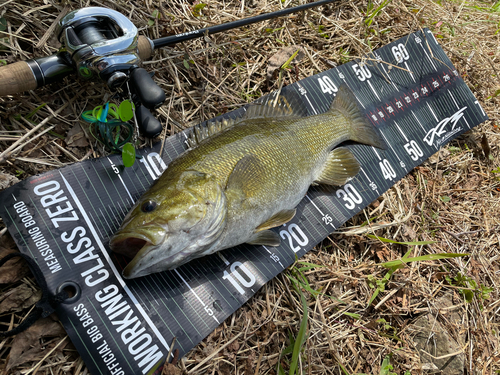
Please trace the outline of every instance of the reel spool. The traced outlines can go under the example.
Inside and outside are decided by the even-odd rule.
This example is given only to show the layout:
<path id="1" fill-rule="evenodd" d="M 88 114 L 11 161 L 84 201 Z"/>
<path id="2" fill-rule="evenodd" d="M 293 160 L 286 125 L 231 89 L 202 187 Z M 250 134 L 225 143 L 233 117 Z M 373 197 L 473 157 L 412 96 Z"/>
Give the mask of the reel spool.
<path id="1" fill-rule="evenodd" d="M 68 13 L 58 24 L 55 32 L 59 40 L 64 47 L 79 77 L 85 80 L 99 79 L 105 82 L 110 89 L 115 90 L 130 80 L 132 90 L 138 97 L 140 102 L 148 109 L 153 109 L 162 105 L 165 99 L 165 93 L 156 84 L 145 70 L 139 67 L 141 60 L 138 47 L 138 31 L 134 24 L 122 14 L 114 10 L 98 7 L 87 7 Z M 152 50 L 154 46 L 148 38 Z"/>
<path id="2" fill-rule="evenodd" d="M 137 67 L 141 61 L 137 51 L 138 31 L 134 24 L 119 12 L 109 9 L 97 7 L 88 7 L 71 12 L 60 21 L 55 31 L 58 38 L 69 54 L 80 78 L 85 79 L 92 79 L 97 77 L 105 81 L 110 89 L 115 89 L 123 84 L 127 79 L 129 71 Z"/>

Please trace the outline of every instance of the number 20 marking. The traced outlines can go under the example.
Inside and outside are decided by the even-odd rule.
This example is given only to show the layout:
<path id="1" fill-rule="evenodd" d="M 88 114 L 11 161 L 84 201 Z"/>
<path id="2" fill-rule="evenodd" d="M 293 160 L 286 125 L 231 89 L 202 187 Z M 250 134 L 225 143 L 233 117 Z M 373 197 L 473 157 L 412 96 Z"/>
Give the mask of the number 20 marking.
<path id="1" fill-rule="evenodd" d="M 281 230 L 280 235 L 282 239 L 288 239 L 289 245 L 290 247 L 295 253 L 301 250 L 301 246 L 306 246 L 309 241 L 307 237 L 300 227 L 297 224 L 293 223 L 288 226 L 288 230 Z M 293 240 L 295 240 L 300 246 L 294 245 Z"/>

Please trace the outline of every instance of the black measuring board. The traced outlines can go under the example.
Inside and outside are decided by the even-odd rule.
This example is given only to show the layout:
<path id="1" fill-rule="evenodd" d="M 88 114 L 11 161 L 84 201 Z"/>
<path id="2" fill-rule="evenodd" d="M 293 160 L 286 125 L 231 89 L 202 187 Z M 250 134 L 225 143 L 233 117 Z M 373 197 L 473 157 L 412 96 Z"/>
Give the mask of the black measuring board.
<path id="1" fill-rule="evenodd" d="M 187 131 L 166 139 L 161 158 L 160 145 L 137 151 L 144 157 L 129 168 L 125 168 L 117 155 L 81 162 L 28 179 L 2 192 L 0 213 L 21 251 L 32 256 L 45 274 L 49 288 L 54 293 L 63 282 L 72 281 L 78 284 L 82 292 L 78 300 L 58 307 L 58 315 L 93 375 L 154 373 L 164 361 L 174 336 L 182 357 L 244 303 L 262 286 L 366 206 L 450 140 L 488 119 L 482 108 L 440 47 L 430 31 L 426 29 L 409 35 L 375 51 L 361 61 L 354 61 L 282 88 L 284 96 L 292 90 L 302 99 L 312 116 L 328 109 L 341 84 L 347 84 L 355 94 L 369 119 L 380 131 L 388 146 L 387 151 L 352 143 L 346 143 L 361 164 L 360 173 L 343 186 L 330 189 L 312 186 L 298 208 L 294 220 L 274 230 L 283 238 L 280 247 L 243 245 L 195 260 L 174 270 L 126 281 L 120 277 L 127 259 L 109 251 L 108 242 L 130 207 L 167 167 L 169 163 L 187 148 Z M 237 117 L 246 109 L 242 108 L 224 116 Z M 274 100 L 274 93 L 259 101 Z"/>

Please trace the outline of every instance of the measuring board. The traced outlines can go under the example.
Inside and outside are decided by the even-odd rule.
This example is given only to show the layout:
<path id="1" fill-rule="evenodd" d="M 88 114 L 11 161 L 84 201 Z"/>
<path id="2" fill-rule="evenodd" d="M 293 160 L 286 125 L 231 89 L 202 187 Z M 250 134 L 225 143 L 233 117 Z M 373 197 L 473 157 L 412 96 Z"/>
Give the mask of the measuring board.
<path id="1" fill-rule="evenodd" d="M 127 374 L 154 373 L 164 361 L 173 338 L 177 339 L 175 346 L 182 356 L 197 344 L 271 279 L 387 190 L 397 181 L 452 139 L 488 119 L 483 110 L 428 29 L 411 34 L 375 51 L 365 61 L 354 61 L 283 88 L 282 94 L 286 96 L 292 90 L 301 97 L 311 115 L 326 112 L 341 84 L 346 83 L 355 94 L 369 119 L 379 130 L 388 146 L 387 150 L 380 150 L 366 145 L 346 143 L 362 166 L 359 174 L 346 184 L 329 191 L 312 186 L 301 203 L 293 220 L 275 230 L 283 240 L 279 247 L 243 245 L 195 260 L 174 270 L 126 281 L 121 278 L 121 271 L 129 260 L 110 252 L 108 242 L 131 206 L 160 175 L 169 163 L 187 148 L 186 131 L 166 139 L 161 158 L 159 144 L 151 149 L 137 151 L 144 157 L 129 168 L 124 168 L 118 155 L 83 162 L 27 179 L 2 193 L 0 213 L 22 252 L 33 257 L 44 272 L 50 290 L 55 293 L 58 287 L 68 281 L 75 282 L 82 291 L 77 300 L 58 306 L 59 317 L 92 374 Z M 242 109 L 224 115 L 233 118 L 241 115 Z M 273 99 L 271 94 L 264 101 Z"/>

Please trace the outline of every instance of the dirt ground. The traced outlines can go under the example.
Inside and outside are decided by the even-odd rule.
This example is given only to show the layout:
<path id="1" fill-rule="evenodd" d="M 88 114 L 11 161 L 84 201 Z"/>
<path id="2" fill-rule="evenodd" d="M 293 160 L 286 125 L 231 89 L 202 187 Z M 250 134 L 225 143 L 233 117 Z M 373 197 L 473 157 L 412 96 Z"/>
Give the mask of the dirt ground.
<path id="1" fill-rule="evenodd" d="M 276 68 L 282 65 L 274 56 L 288 46 L 303 46 L 304 58 L 283 72 L 281 83 L 285 85 L 358 58 L 409 33 L 427 27 L 435 36 L 491 119 L 448 144 L 300 260 L 325 267 L 307 267 L 298 262 L 268 284 L 174 366 L 165 367 L 165 374 L 278 374 L 278 363 L 284 373 L 311 374 L 500 374 L 499 316 L 500 252 L 500 130 L 500 2 L 453 0 L 378 0 L 372 3 L 363 0 L 338 2 L 296 14 L 198 39 L 157 51 L 143 67 L 155 73 L 155 80 L 166 93 L 166 103 L 156 112 L 165 127 L 159 139 L 236 108 L 280 87 Z M 68 76 L 63 82 L 0 99 L 0 189 L 33 175 L 85 159 L 108 155 L 79 119 L 80 112 L 102 104 L 111 95 L 103 84 L 82 82 Z M 141 33 L 154 39 L 305 3 L 300 1 L 257 0 L 189 2 L 184 0 L 162 1 L 110 1 L 0 0 L 0 64 L 53 54 L 60 48 L 52 30 L 61 13 L 87 6 L 101 6 L 115 9 L 130 17 Z M 88 374 L 89 372 L 55 316 L 49 316 L 18 336 L 0 340 L 0 370 L 5 374 Z M 0 271 L 0 322 L 3 331 L 16 326 L 27 316 L 41 292 L 26 268 L 19 260 Z M 410 249 L 410 257 L 441 253 L 469 253 L 469 257 L 412 262 L 388 275 L 388 270 L 377 264 L 401 258 Z M 0 221 L 0 257 L 18 250 Z M 399 242 L 435 241 L 428 245 L 408 245 L 389 243 L 368 236 L 374 235 Z M 296 290 L 290 277 L 300 278 L 309 289 Z M 47 118 L 26 140 L 16 142 Z M 303 345 L 285 349 L 303 336 Z M 140 147 L 152 144 L 150 140 L 139 139 Z M 300 300 L 303 292 L 307 308 Z"/>

